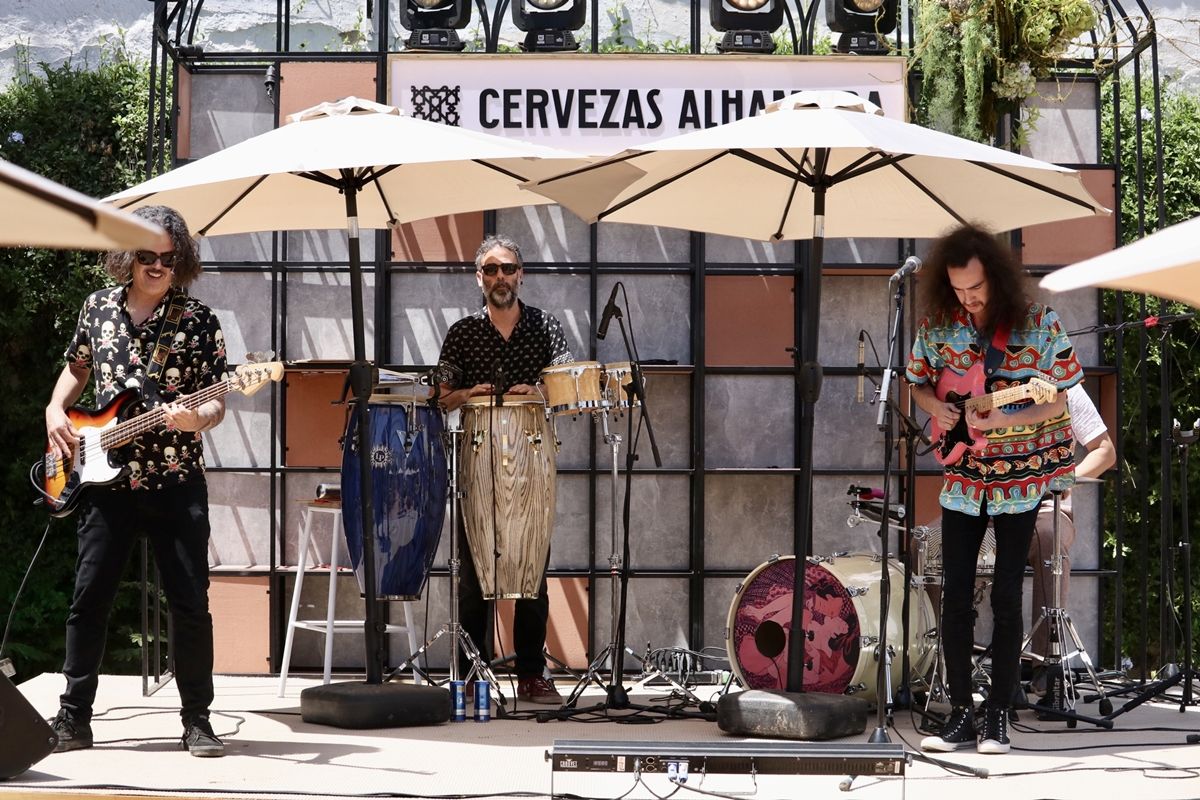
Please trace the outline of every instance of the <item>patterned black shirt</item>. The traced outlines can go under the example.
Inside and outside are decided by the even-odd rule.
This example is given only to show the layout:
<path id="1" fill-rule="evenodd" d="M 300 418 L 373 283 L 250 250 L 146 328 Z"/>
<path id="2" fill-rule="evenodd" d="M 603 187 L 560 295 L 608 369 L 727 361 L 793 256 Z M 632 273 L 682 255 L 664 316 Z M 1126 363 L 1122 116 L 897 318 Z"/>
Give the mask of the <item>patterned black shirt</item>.
<path id="1" fill-rule="evenodd" d="M 126 305 L 128 285 L 95 291 L 85 301 L 73 340 L 63 355 L 72 367 L 94 371 L 98 406 L 104 407 L 121 391 L 132 386 L 141 389 L 163 317 L 174 289 L 169 292 L 142 325 L 134 325 Z M 158 377 L 159 394 L 144 403 L 149 409 L 214 384 L 223 378 L 227 368 L 224 337 L 218 319 L 210 309 L 189 296 L 185 302 L 183 314 L 172 342 L 170 353 Z M 200 433 L 159 428 L 139 436 L 123 450 L 131 473 L 126 484 L 132 489 L 155 490 L 203 478 L 204 460 Z"/>
<path id="2" fill-rule="evenodd" d="M 488 317 L 486 307 L 452 325 L 443 344 L 438 366 L 439 379 L 455 390 L 484 383 L 498 383 L 504 391 L 517 384 L 535 385 L 539 380 L 541 371 L 547 367 L 573 361 L 561 324 L 553 315 L 519 301 L 521 314 L 507 343 Z"/>

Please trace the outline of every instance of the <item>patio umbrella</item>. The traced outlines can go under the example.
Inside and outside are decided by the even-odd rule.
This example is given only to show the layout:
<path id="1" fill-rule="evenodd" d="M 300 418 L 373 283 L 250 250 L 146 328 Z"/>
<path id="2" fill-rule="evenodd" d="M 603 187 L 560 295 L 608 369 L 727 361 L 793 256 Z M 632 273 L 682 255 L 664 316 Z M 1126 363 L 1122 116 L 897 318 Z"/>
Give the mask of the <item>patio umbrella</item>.
<path id="1" fill-rule="evenodd" d="M 968 220 L 1001 231 L 1038 223 L 1109 213 L 1085 190 L 1078 172 L 886 117 L 877 106 L 847 91 L 800 92 L 771 105 L 761 114 L 716 127 L 663 139 L 530 184 L 528 188 L 556 200 L 589 222 L 604 221 L 658 225 L 761 240 L 812 239 L 809 268 L 797 272 L 797 291 L 801 291 L 797 373 L 801 396 L 796 459 L 800 467 L 811 463 L 815 403 L 819 397 L 822 371 L 817 361 L 823 237 L 932 237 Z M 807 556 L 812 503 L 811 470 L 806 473 L 797 496 L 795 554 Z M 802 643 L 789 636 L 789 689 L 802 685 Z M 798 569 L 792 618 L 802 619 L 803 570 Z"/>
<path id="2" fill-rule="evenodd" d="M 280 230 L 327 229 L 345 225 L 348 234 L 354 358 L 349 377 L 360 416 L 358 427 L 361 486 L 370 486 L 370 427 L 365 416 L 375 372 L 366 355 L 359 231 L 446 214 L 550 202 L 520 189 L 519 184 L 585 161 L 577 154 L 403 116 L 399 109 L 352 97 L 292 114 L 290 123 L 219 151 L 105 199 L 123 209 L 161 203 L 179 210 L 197 236 Z M 364 630 L 368 693 L 346 701 L 348 718 L 365 712 L 364 699 L 372 707 L 369 716 L 381 724 L 396 724 L 378 684 L 382 683 L 383 654 L 379 645 L 380 624 L 374 599 L 375 573 L 373 549 L 365 546 L 363 567 L 367 596 Z M 374 530 L 369 492 L 362 491 L 362 530 Z M 336 706 L 345 696 L 333 692 L 328 698 Z"/>
<path id="3" fill-rule="evenodd" d="M 1200 216 L 1190 220 L 1175 224 L 1113 251 L 1099 255 L 1055 271 L 1042 279 L 1040 286 L 1058 292 L 1090 286 L 1141 292 L 1180 301 L 1200 308 Z"/>
<path id="4" fill-rule="evenodd" d="M 0 246 L 101 250 L 135 248 L 154 248 L 162 231 L 158 226 L 101 204 L 85 195 L 6 161 L 0 160 Z"/>

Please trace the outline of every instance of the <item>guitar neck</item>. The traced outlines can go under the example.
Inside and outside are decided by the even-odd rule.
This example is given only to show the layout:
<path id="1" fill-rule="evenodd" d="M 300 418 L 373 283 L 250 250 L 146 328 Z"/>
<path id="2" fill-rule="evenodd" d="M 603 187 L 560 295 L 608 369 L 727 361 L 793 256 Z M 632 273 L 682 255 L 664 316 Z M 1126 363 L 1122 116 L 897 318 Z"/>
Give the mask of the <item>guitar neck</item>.
<path id="1" fill-rule="evenodd" d="M 993 393 L 970 398 L 965 403 L 965 408 L 971 409 L 978 412 L 990 410 L 998 406 L 1006 405 L 1026 399 L 1031 395 L 1028 385 L 1013 386 Z"/>
<path id="2" fill-rule="evenodd" d="M 132 418 L 102 432 L 101 437 L 101 447 L 106 450 L 120 445 L 144 433 L 162 426 L 165 421 L 165 415 L 161 407 L 157 407 L 147 412 Z M 176 401 L 192 411 L 210 400 L 217 399 L 234 389 L 229 378 L 189 395 L 185 395 Z"/>

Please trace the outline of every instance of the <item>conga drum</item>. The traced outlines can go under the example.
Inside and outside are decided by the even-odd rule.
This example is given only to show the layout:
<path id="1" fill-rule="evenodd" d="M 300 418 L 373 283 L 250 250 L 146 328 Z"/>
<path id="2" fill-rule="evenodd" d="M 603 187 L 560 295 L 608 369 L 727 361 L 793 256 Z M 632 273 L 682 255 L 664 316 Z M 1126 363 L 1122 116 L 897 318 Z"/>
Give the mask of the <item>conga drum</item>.
<path id="1" fill-rule="evenodd" d="M 492 396 L 470 398 L 461 408 L 462 441 L 460 487 L 463 492 L 462 513 L 467 541 L 485 599 L 537 598 L 546 564 L 555 513 L 556 445 L 541 399 L 525 395 L 505 395 L 499 405 Z"/>
<path id="2" fill-rule="evenodd" d="M 368 405 L 371 457 L 371 494 L 374 524 L 371 537 L 363 537 L 360 504 L 363 489 L 360 478 L 357 435 L 359 413 L 352 413 L 347 426 L 341 475 L 343 527 L 351 562 L 363 593 L 366 589 L 363 561 L 363 545 L 373 548 L 375 567 L 375 594 L 378 599 L 412 600 L 420 597 L 438 546 L 446 510 L 448 479 L 442 411 L 428 406 L 424 396 L 410 394 L 372 394 Z"/>
<path id="3" fill-rule="evenodd" d="M 618 362 L 606 363 L 603 368 L 604 376 L 604 396 L 609 408 L 619 411 L 640 407 L 641 402 L 637 395 L 632 390 L 633 376 L 631 362 Z"/>

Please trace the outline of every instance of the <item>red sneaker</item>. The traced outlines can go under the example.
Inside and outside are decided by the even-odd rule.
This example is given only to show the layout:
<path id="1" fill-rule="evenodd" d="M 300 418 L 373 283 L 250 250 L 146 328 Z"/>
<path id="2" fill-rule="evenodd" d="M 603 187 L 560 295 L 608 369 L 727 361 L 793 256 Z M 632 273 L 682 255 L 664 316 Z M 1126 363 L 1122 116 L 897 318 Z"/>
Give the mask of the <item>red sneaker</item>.
<path id="1" fill-rule="evenodd" d="M 551 682 L 540 676 L 518 678 L 517 700 L 538 704 L 555 705 L 561 705 L 564 699 Z"/>

